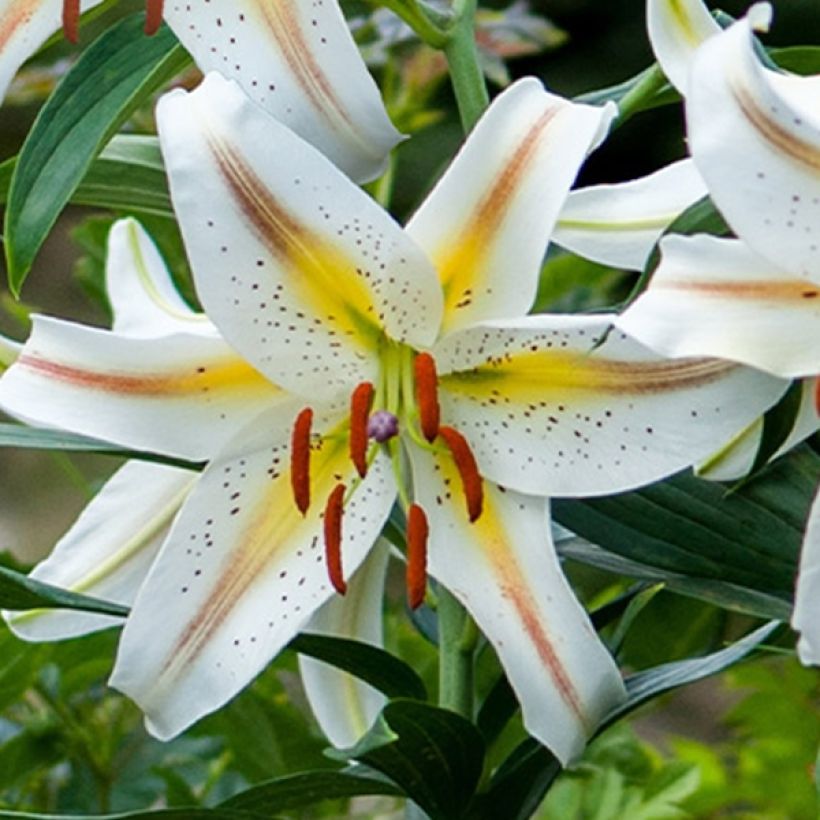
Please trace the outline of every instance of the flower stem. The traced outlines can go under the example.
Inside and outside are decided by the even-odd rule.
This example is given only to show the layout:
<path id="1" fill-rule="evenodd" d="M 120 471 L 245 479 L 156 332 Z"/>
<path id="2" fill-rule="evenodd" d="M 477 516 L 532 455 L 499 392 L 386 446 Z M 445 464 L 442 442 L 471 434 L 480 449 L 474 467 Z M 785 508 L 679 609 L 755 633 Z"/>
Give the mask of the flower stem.
<path id="1" fill-rule="evenodd" d="M 465 633 L 474 630 L 469 616 L 461 605 L 449 591 L 440 586 L 438 590 L 439 662 L 439 705 L 455 712 L 471 721 L 473 709 L 473 693 L 474 641 L 465 641 Z"/>
<path id="2" fill-rule="evenodd" d="M 448 33 L 448 41 L 444 47 L 444 51 L 448 64 L 450 76 L 463 128 L 466 134 L 471 130 L 490 102 L 479 60 L 474 31 L 474 21 L 476 0 L 456 0 L 456 17 Z"/>

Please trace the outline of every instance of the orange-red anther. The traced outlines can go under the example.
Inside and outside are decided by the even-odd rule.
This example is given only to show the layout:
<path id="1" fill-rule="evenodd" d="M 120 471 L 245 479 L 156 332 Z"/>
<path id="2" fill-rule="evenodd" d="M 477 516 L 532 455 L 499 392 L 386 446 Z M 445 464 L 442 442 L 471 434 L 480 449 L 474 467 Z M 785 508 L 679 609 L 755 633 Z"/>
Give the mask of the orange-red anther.
<path id="1" fill-rule="evenodd" d="M 814 396 L 816 413 L 820 416 L 820 376 L 818 376 L 815 381 L 815 391 Z"/>
<path id="2" fill-rule="evenodd" d="M 418 353 L 414 361 L 414 367 L 416 398 L 419 407 L 420 421 L 422 432 L 427 441 L 432 443 L 436 438 L 439 432 L 440 418 L 440 408 L 438 398 L 438 381 L 435 362 L 432 356 L 427 353 Z"/>
<path id="3" fill-rule="evenodd" d="M 164 0 L 146 0 L 146 16 L 144 30 L 146 35 L 150 36 L 156 33 L 162 22 Z"/>
<path id="4" fill-rule="evenodd" d="M 429 525 L 426 515 L 421 507 L 413 503 L 408 510 L 406 539 L 407 537 L 406 586 L 409 606 L 414 610 L 418 608 L 424 600 L 426 589 L 427 567 L 427 545 L 429 533 Z"/>
<path id="5" fill-rule="evenodd" d="M 310 506 L 310 441 L 313 412 L 310 408 L 305 408 L 298 415 L 292 431 L 291 444 L 291 484 L 296 505 L 300 512 L 304 515 Z"/>
<path id="6" fill-rule="evenodd" d="M 470 523 L 476 521 L 481 514 L 483 505 L 483 484 L 474 455 L 465 437 L 454 428 L 443 426 L 439 428 L 439 435 L 445 442 L 450 451 L 461 478 L 463 488 L 466 500 Z"/>
<path id="7" fill-rule="evenodd" d="M 368 433 L 368 421 L 374 393 L 374 386 L 368 382 L 363 382 L 356 387 L 352 394 L 350 405 L 350 422 L 349 445 L 350 458 L 361 478 L 366 477 L 367 467 Z"/>
<path id="8" fill-rule="evenodd" d="M 79 36 L 80 0 L 63 0 L 62 22 L 64 35 L 67 40 L 73 44 L 78 44 Z"/>
<path id="9" fill-rule="evenodd" d="M 341 551 L 342 537 L 342 523 L 344 496 L 346 488 L 344 484 L 338 484 L 331 493 L 328 499 L 325 511 L 323 523 L 324 527 L 325 555 L 329 578 L 333 586 L 339 594 L 344 595 L 348 588 L 343 576 Z"/>

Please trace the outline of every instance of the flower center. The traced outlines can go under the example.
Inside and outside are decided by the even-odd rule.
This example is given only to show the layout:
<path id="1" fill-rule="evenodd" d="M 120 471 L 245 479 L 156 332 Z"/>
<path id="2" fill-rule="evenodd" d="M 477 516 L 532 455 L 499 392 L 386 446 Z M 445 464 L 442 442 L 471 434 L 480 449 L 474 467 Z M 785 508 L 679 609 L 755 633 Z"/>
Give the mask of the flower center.
<path id="1" fill-rule="evenodd" d="M 427 544 L 429 528 L 426 512 L 413 500 L 412 483 L 405 470 L 406 458 L 399 435 L 416 446 L 440 453 L 444 448 L 459 472 L 469 522 L 474 522 L 481 516 L 483 501 L 483 484 L 474 455 L 466 438 L 454 427 L 441 424 L 441 410 L 438 398 L 438 378 L 434 359 L 429 353 L 416 353 L 406 346 L 393 344 L 386 350 L 382 360 L 382 374 L 377 388 L 369 382 L 360 383 L 351 393 L 347 429 L 349 455 L 357 473 L 350 488 L 339 482 L 328 497 L 323 514 L 323 527 L 327 568 L 331 583 L 341 595 L 348 589 L 342 570 L 342 534 L 345 500 L 367 476 L 368 468 L 382 447 L 386 450 L 392 462 L 397 482 L 399 499 L 407 518 L 406 545 L 408 602 L 413 609 L 422 603 L 426 589 Z M 310 461 L 313 414 L 312 408 L 305 408 L 298 414 L 293 427 L 291 443 L 291 479 L 294 502 L 304 516 L 310 507 Z"/>

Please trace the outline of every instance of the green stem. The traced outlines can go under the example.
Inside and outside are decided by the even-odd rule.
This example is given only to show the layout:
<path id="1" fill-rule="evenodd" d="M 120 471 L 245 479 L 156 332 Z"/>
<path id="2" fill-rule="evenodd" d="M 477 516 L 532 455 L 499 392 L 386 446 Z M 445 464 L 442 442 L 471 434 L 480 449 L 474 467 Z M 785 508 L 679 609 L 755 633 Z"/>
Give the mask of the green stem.
<path id="1" fill-rule="evenodd" d="M 489 104 L 489 97 L 479 60 L 474 31 L 474 20 L 476 0 L 462 0 L 456 3 L 457 16 L 449 32 L 449 36 L 444 51 L 448 64 L 450 76 L 463 128 L 466 133 L 470 131 Z"/>
<path id="2" fill-rule="evenodd" d="M 376 7 L 384 7 L 390 10 L 410 26 L 423 42 L 436 49 L 441 49 L 446 45 L 447 35 L 411 0 L 366 0 L 369 4 Z"/>
<path id="3" fill-rule="evenodd" d="M 475 641 L 465 640 L 465 636 L 474 630 L 471 620 L 463 608 L 450 592 L 442 587 L 438 587 L 439 665 L 439 705 L 455 712 L 471 721 L 473 709 L 473 678 Z"/>
<path id="4" fill-rule="evenodd" d="M 617 125 L 620 125 L 640 110 L 649 100 L 655 96 L 667 85 L 668 81 L 659 65 L 655 64 L 646 70 L 635 85 L 618 101 Z"/>

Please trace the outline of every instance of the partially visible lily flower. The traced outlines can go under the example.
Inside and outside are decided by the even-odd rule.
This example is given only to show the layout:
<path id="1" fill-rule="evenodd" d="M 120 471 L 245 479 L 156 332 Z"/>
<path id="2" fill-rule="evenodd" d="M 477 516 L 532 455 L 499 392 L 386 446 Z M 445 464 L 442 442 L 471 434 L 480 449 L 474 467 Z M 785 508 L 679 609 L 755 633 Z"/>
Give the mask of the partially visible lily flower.
<path id="1" fill-rule="evenodd" d="M 544 249 L 578 167 L 605 130 L 613 111 L 573 104 L 545 92 L 535 80 L 520 81 L 496 99 L 450 168 L 404 232 L 326 159 L 251 103 L 234 85 L 212 74 L 194 93 L 176 92 L 162 99 L 157 118 L 172 190 L 200 298 L 210 317 L 257 375 L 279 385 L 291 399 L 240 425 L 200 476 L 141 590 L 123 634 L 112 682 L 145 710 L 150 731 L 170 738 L 238 692 L 337 590 L 341 593 L 376 539 L 397 496 L 408 520 L 408 588 L 413 606 L 423 599 L 426 570 L 460 598 L 494 646 L 521 703 L 527 729 L 565 761 L 577 755 L 598 721 L 625 696 L 620 676 L 564 578 L 550 542 L 545 496 L 608 493 L 653 480 L 699 460 L 777 400 L 786 385 L 761 373 L 715 360 L 666 361 L 617 332 L 606 336 L 612 317 L 524 316 L 534 298 Z M 65 334 L 40 321 L 18 364 L 0 382 L 0 404 L 37 414 L 38 419 L 163 452 L 192 452 L 204 411 L 198 405 L 166 432 L 167 391 L 153 391 L 149 368 L 168 373 L 168 364 L 131 353 L 125 361 Z M 236 381 L 231 375 L 205 368 L 210 400 L 217 401 Z M 144 366 L 146 389 L 106 375 Z"/>
<path id="2" fill-rule="evenodd" d="M 174 520 L 197 480 L 198 472 L 137 460 L 126 463 L 101 489 L 49 555 L 32 570 L 30 577 L 76 592 L 131 606 Z M 113 225 L 108 237 L 106 261 L 106 288 L 113 311 L 113 333 L 136 339 L 166 339 L 175 335 L 202 334 L 204 338 L 217 334 L 209 320 L 183 303 L 153 242 L 137 222 L 124 218 Z M 321 663 L 299 657 L 306 694 L 325 734 L 337 746 L 351 746 L 365 732 L 384 704 L 381 696 L 366 684 L 352 676 Z M 304 629 L 310 632 L 341 636 L 382 645 L 381 601 L 388 555 L 382 548 L 351 578 L 350 593 L 321 607 Z M 74 610 L 44 609 L 2 613 L 13 633 L 29 641 L 51 641 L 74 637 L 123 623 L 119 618 Z M 16 358 L 22 346 L 0 337 L 0 362 L 8 350 L 8 365 Z M 342 697 L 345 709 L 337 708 Z"/>
<path id="3" fill-rule="evenodd" d="M 801 662 L 806 665 L 820 665 L 820 613 L 817 608 L 820 597 L 820 492 L 818 492 L 810 511 L 807 523 L 801 555 L 795 601 L 791 624 L 794 630 L 801 634 L 796 649 Z"/>
<path id="4" fill-rule="evenodd" d="M 254 101 L 318 148 L 352 178 L 362 183 L 383 173 L 389 151 L 402 138 L 388 118 L 378 90 L 359 53 L 336 0 L 310 3 L 293 0 L 208 0 L 163 4 L 157 0 L 147 0 L 149 29 L 157 26 L 160 13 L 203 71 L 217 71 L 237 81 Z M 98 0 L 0 0 L 0 98 L 17 70 L 61 25 L 61 9 L 68 11 L 68 17 L 99 4 Z"/>

